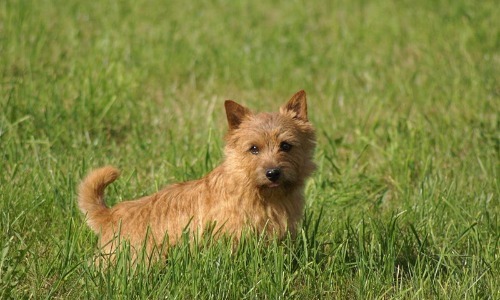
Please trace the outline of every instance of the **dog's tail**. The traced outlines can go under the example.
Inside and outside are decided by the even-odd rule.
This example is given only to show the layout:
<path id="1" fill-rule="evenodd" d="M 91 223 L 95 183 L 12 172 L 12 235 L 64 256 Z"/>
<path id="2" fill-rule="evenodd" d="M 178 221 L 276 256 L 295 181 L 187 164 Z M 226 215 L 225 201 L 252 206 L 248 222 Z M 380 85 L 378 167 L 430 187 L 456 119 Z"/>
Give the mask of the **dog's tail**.
<path id="1" fill-rule="evenodd" d="M 109 208 L 106 205 L 104 201 L 104 191 L 107 186 L 118 178 L 120 173 L 115 167 L 107 166 L 93 171 L 83 180 L 79 187 L 78 204 L 80 209 L 87 217 L 87 223 L 94 232 L 99 233 L 102 227 L 107 225 L 109 222 L 111 217 Z"/>

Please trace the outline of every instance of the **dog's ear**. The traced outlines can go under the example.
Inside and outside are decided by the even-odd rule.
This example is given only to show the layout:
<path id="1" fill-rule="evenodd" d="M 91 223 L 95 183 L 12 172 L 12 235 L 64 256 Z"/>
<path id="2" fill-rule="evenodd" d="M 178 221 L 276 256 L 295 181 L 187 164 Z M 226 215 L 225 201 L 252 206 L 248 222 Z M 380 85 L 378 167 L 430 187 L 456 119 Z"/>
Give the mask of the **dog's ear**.
<path id="1" fill-rule="evenodd" d="M 287 103 L 280 108 L 280 113 L 282 114 L 289 115 L 293 118 L 308 122 L 307 113 L 307 109 L 306 94 L 304 90 L 301 90 L 294 94 Z"/>
<path id="2" fill-rule="evenodd" d="M 239 104 L 231 100 L 226 100 L 224 105 L 225 105 L 226 114 L 228 122 L 229 128 L 231 130 L 238 128 L 242 122 L 245 117 L 251 114 L 250 110 Z"/>

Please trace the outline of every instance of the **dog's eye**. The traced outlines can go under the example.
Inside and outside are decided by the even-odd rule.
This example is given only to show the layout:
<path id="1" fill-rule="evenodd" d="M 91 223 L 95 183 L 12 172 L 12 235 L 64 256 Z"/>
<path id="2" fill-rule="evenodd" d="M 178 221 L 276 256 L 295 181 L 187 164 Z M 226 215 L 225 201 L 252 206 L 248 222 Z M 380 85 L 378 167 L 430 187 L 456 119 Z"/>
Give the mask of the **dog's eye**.
<path id="1" fill-rule="evenodd" d="M 259 153 L 259 148 L 257 146 L 253 145 L 252 145 L 249 150 L 251 154 L 256 155 Z"/>
<path id="2" fill-rule="evenodd" d="M 291 151 L 292 145 L 286 142 L 281 142 L 279 148 L 280 146 L 280 151 L 287 152 Z"/>

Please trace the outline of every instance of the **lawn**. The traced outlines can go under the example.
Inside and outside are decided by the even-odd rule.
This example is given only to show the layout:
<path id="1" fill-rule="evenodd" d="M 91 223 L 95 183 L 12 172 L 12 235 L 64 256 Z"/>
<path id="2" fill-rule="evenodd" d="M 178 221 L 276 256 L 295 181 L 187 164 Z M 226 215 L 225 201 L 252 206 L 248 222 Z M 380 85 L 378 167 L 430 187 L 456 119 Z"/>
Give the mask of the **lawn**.
<path id="1" fill-rule="evenodd" d="M 200 1 L 164 1 L 2 0 L 0 10 L 0 298 L 135 299 L 500 299 L 500 163 L 500 21 L 497 1 L 324 1 Z M 106 191 L 109 204 L 152 193 L 167 184 L 201 177 L 221 161 L 226 122 L 222 101 L 232 99 L 258 111 L 274 111 L 300 88 L 308 93 L 309 117 L 317 129 L 318 141 L 315 159 L 319 167 L 306 186 L 307 207 L 300 237 L 270 244 L 250 238 L 234 253 L 224 240 L 195 248 L 183 244 L 170 250 L 166 263 L 130 265 L 126 253 L 113 267 L 105 268 L 91 264 L 98 240 L 86 226 L 76 204 L 76 186 L 90 169 L 109 164 L 120 167 L 123 176 Z"/>

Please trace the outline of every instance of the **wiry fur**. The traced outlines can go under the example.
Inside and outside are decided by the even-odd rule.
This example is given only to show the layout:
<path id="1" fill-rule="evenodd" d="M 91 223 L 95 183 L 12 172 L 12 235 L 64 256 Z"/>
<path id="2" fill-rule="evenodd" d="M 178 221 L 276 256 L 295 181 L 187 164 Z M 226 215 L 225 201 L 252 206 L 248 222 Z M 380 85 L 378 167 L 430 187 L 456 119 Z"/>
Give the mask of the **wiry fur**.
<path id="1" fill-rule="evenodd" d="M 91 172 L 80 185 L 78 201 L 80 209 L 87 217 L 87 223 L 93 231 L 100 235 L 100 244 L 105 253 L 112 253 L 117 245 L 115 239 L 117 235 L 129 241 L 133 247 L 138 248 L 146 242 L 147 251 L 163 243 L 166 234 L 168 238 L 168 245 L 176 244 L 185 229 L 189 229 L 191 233 L 200 234 L 209 226 L 219 234 L 226 234 L 238 240 L 243 230 L 248 230 L 281 238 L 289 232 L 294 235 L 303 214 L 304 202 L 304 186 L 306 178 L 311 175 L 315 167 L 312 158 L 315 146 L 315 132 L 307 117 L 306 94 L 300 90 L 281 108 L 279 113 L 265 113 L 253 114 L 246 108 L 230 100 L 226 101 L 225 106 L 229 126 L 229 130 L 225 138 L 225 161 L 201 179 L 168 186 L 156 193 L 136 200 L 122 202 L 110 208 L 106 206 L 104 200 L 104 189 L 119 176 L 119 171 L 109 166 Z M 278 180 L 272 181 L 266 177 L 266 172 L 271 169 L 278 169 L 282 172 Z M 279 147 L 283 141 L 292 146 L 290 150 L 284 151 Z M 253 146 L 257 147 L 259 153 L 252 153 L 249 149 Z"/>

